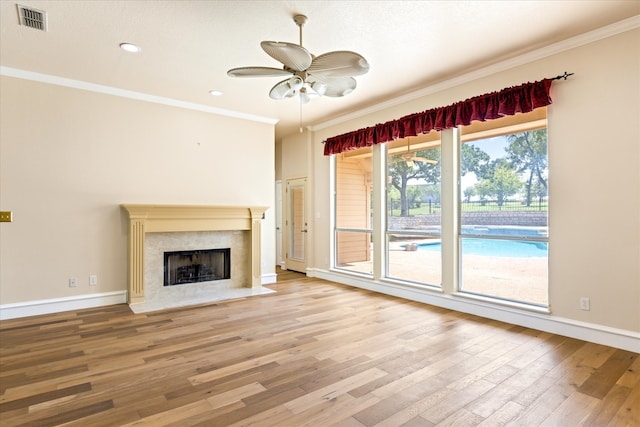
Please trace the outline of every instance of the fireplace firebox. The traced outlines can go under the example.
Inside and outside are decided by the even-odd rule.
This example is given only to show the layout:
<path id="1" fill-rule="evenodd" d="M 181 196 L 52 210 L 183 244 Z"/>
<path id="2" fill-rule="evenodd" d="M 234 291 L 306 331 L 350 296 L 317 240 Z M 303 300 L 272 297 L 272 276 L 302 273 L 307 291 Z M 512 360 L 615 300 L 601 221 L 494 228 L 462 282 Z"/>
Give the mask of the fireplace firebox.
<path id="1" fill-rule="evenodd" d="M 200 282 L 230 279 L 230 248 L 222 249 L 194 250 L 167 252 L 164 253 L 164 286 L 172 286 Z"/>

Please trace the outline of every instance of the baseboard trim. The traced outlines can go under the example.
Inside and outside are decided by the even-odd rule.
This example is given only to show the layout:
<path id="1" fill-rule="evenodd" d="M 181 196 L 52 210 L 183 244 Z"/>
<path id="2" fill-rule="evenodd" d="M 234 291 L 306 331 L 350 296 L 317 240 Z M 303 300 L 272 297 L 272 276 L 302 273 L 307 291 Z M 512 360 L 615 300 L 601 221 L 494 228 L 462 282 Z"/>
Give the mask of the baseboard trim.
<path id="1" fill-rule="evenodd" d="M 276 283 L 277 278 L 277 274 L 275 273 L 269 273 L 267 274 L 262 274 L 261 280 L 261 284 L 264 285 Z"/>
<path id="2" fill-rule="evenodd" d="M 7 304 L 0 305 L 0 320 L 6 320 L 38 315 L 56 313 L 66 311 L 105 306 L 123 303 L 127 301 L 127 291 L 116 291 L 114 292 L 91 294 L 70 297 L 49 299 L 45 300 L 38 300 Z"/>
<path id="3" fill-rule="evenodd" d="M 338 283 L 440 307 L 534 329 L 635 352 L 640 354 L 640 333 L 556 316 L 549 314 L 498 305 L 482 301 L 465 298 L 399 285 L 381 282 L 322 269 L 307 269 L 307 275 Z"/>

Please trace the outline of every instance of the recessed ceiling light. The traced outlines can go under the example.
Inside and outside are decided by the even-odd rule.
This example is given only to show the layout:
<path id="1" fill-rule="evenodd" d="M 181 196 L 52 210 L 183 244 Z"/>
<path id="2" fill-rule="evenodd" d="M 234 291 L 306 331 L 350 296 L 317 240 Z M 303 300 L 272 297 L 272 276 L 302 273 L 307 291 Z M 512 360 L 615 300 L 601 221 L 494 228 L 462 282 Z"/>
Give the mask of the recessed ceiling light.
<path id="1" fill-rule="evenodd" d="M 222 96 L 223 92 L 219 90 L 210 90 L 209 93 L 213 96 Z"/>
<path id="2" fill-rule="evenodd" d="M 122 43 L 118 46 L 120 46 L 120 48 L 128 52 L 135 53 L 140 52 L 141 50 L 141 48 L 133 44 L 129 43 Z"/>

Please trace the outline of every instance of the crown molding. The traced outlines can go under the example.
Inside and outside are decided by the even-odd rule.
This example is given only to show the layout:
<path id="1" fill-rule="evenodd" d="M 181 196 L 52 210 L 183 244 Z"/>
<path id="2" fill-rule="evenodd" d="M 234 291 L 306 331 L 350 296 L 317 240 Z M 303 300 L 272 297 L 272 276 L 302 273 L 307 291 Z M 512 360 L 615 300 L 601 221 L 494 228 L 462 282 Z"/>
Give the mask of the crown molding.
<path id="1" fill-rule="evenodd" d="M 354 119 L 358 118 L 401 104 L 485 77 L 520 66 L 575 48 L 601 40 L 629 31 L 640 28 L 640 14 L 609 25 L 523 54 L 444 81 L 426 87 L 359 110 L 318 124 L 307 126 L 309 130 L 316 131 Z"/>
<path id="2" fill-rule="evenodd" d="M 107 86 L 45 74 L 3 66 L 0 66 L 0 75 L 49 84 L 116 96 L 120 97 L 196 111 L 234 118 L 269 124 L 275 125 L 280 119 L 259 116 L 200 104 L 192 103 L 164 97 Z"/>

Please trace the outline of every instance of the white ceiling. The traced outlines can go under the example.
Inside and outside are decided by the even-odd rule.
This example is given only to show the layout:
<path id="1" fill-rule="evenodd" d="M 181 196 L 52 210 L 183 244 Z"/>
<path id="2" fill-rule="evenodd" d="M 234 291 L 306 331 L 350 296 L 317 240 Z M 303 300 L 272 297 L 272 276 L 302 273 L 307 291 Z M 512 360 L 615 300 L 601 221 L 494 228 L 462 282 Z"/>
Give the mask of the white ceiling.
<path id="1" fill-rule="evenodd" d="M 342 98 L 318 98 L 303 106 L 303 126 L 318 124 L 381 102 L 639 14 L 640 1 L 562 1 L 220 1 L 153 1 L 149 0 L 55 1 L 23 0 L 20 4 L 46 11 L 48 15 L 48 33 L 19 25 L 16 1 L 1 0 L 0 5 L 0 65 L 217 108 L 277 119 L 276 139 L 298 131 L 300 118 L 299 102 L 295 99 L 276 101 L 269 98 L 268 91 L 280 78 L 231 78 L 225 73 L 231 68 L 251 65 L 277 67 L 282 66 L 261 50 L 261 40 L 299 42 L 298 28 L 292 20 L 295 14 L 306 14 L 309 19 L 303 30 L 303 46 L 316 55 L 333 50 L 350 50 L 362 54 L 370 64 L 370 72 L 356 78 L 359 87 L 351 94 Z M 142 52 L 134 54 L 124 52 L 117 46 L 125 41 L 140 45 Z M 209 89 L 220 89 L 225 95 L 212 98 Z M 552 74 L 566 70 L 548 70 Z M 531 76 L 536 79 L 550 76 Z"/>

